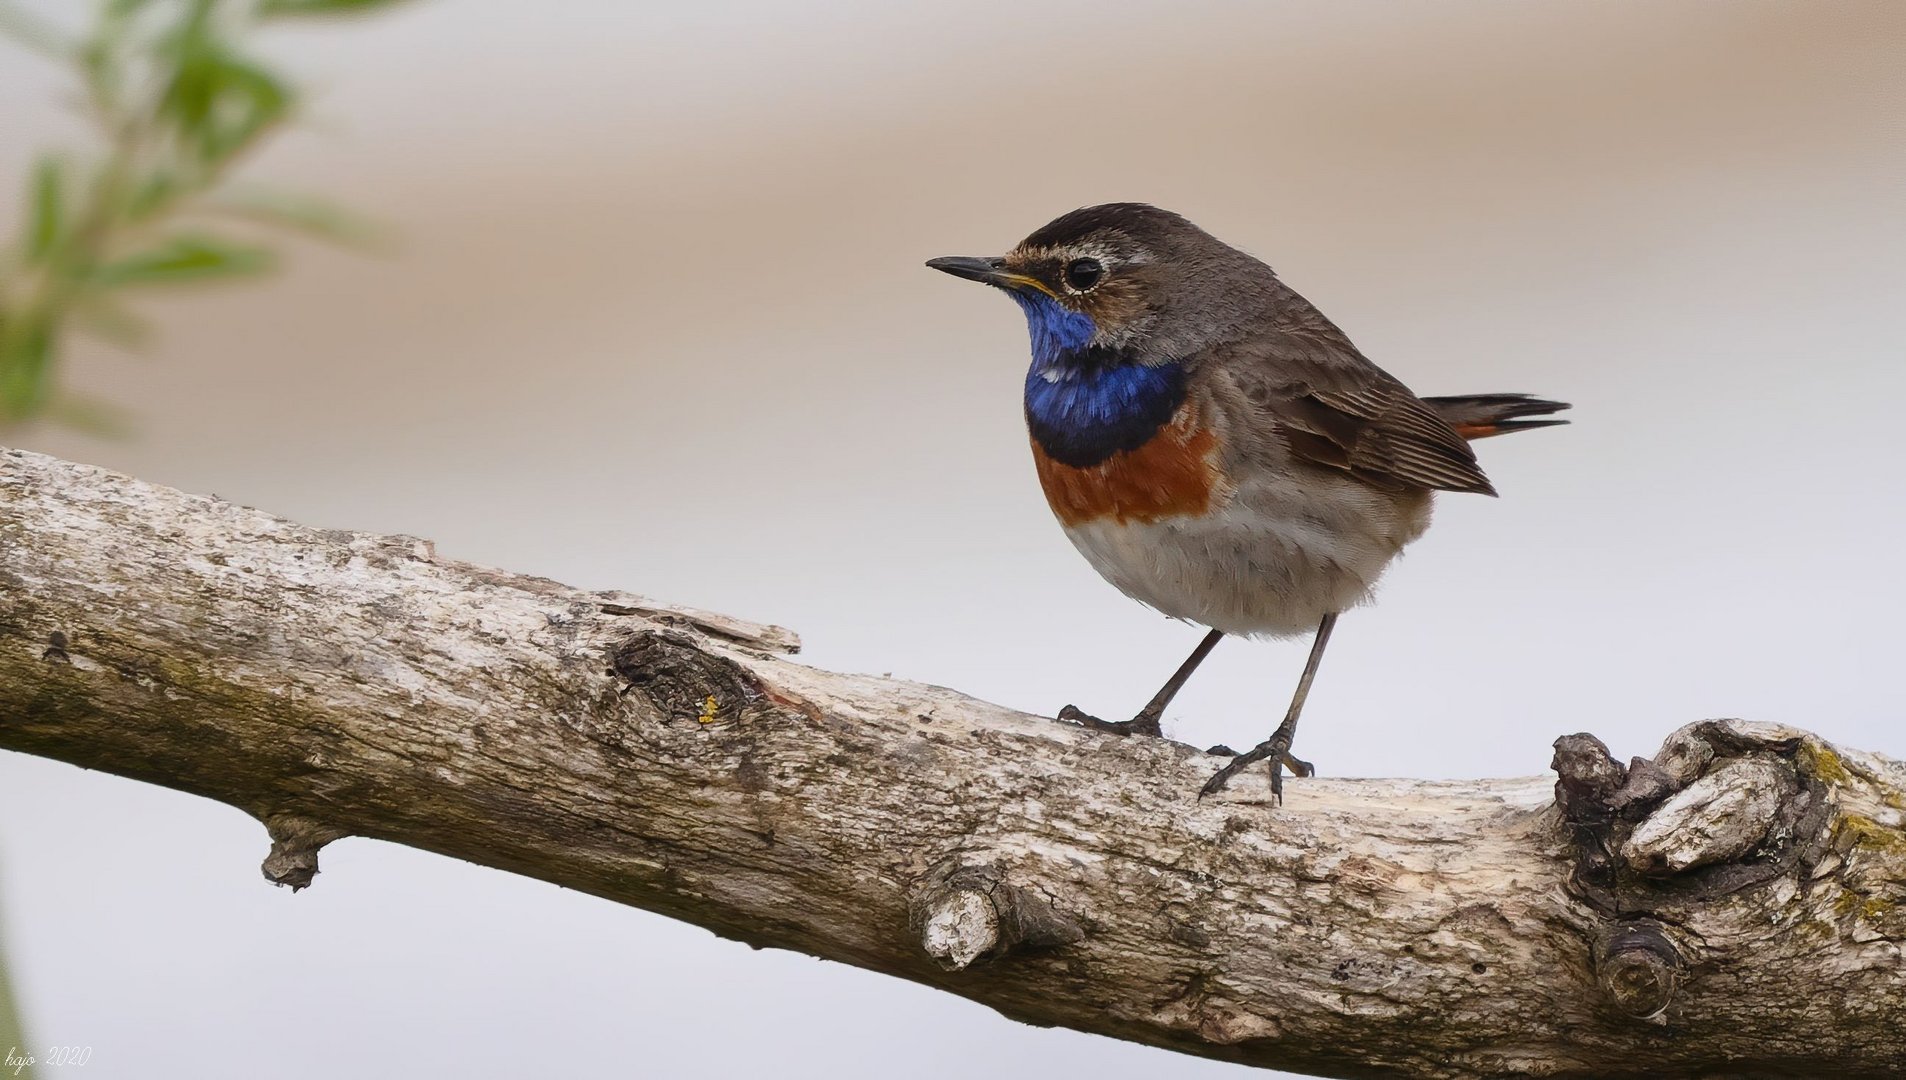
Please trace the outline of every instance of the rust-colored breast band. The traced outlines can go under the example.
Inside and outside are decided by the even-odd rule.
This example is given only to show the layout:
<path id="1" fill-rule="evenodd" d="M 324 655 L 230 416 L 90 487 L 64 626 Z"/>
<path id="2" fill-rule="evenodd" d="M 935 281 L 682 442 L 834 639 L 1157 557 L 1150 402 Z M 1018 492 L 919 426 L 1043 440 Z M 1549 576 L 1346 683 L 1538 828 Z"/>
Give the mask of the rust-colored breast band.
<path id="1" fill-rule="evenodd" d="M 1081 468 L 1065 465 L 1050 458 L 1034 440 L 1033 451 L 1038 478 L 1049 503 L 1062 523 L 1071 527 L 1109 517 L 1119 522 L 1150 522 L 1173 517 L 1198 515 L 1209 511 L 1227 486 L 1217 462 L 1215 435 L 1195 419 L 1195 410 L 1188 406 L 1148 441 L 1134 450 L 1116 453 L 1099 464 Z"/>

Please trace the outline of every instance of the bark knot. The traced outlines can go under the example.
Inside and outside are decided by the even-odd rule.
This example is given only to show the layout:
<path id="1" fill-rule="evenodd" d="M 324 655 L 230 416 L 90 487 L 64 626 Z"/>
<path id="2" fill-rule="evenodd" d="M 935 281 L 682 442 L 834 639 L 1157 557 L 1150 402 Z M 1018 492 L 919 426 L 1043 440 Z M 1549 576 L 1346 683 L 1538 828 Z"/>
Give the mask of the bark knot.
<path id="1" fill-rule="evenodd" d="M 1614 1008 L 1623 1014 L 1640 1020 L 1658 1020 L 1665 1014 L 1685 976 L 1687 965 L 1663 926 L 1651 920 L 1641 920 L 1606 928 L 1597 943 L 1594 958 L 1594 968 L 1599 985 Z"/>
<path id="2" fill-rule="evenodd" d="M 1820 856 L 1828 809 L 1824 788 L 1794 765 L 1798 745 L 1719 722 L 1705 722 L 1676 731 L 1653 760 L 1636 757 L 1626 767 L 1615 760 L 1601 741 L 1587 734 L 1564 736 L 1555 743 L 1556 796 L 1576 854 L 1570 887 L 1606 918 L 1673 913 L 1805 870 Z"/>
<path id="3" fill-rule="evenodd" d="M 644 630 L 633 634 L 612 650 L 609 670 L 625 682 L 624 692 L 638 694 L 663 720 L 688 719 L 709 723 L 717 719 L 737 717 L 761 704 L 769 697 L 759 679 L 737 662 L 708 652 L 690 635 L 670 630 Z"/>
<path id="4" fill-rule="evenodd" d="M 1681 873 L 1700 866 L 1730 861 L 1749 855 L 1766 839 L 1791 785 L 1792 773 L 1765 756 L 1731 760 L 1663 801 L 1635 827 L 1619 851 L 1624 860 L 1641 873 L 1660 876 Z"/>
<path id="5" fill-rule="evenodd" d="M 1016 950 L 1055 948 L 1082 940 L 1086 933 L 1079 923 L 1059 911 L 1043 892 L 1008 882 L 999 866 L 963 865 L 934 879 L 915 896 L 911 917 L 924 950 L 944 968 L 961 971 L 983 957 L 996 958 Z"/>
<path id="6" fill-rule="evenodd" d="M 288 886 L 295 892 L 309 886 L 319 871 L 318 855 L 323 846 L 347 834 L 310 818 L 293 815 L 271 815 L 264 820 L 272 842 L 270 850 L 261 867 L 264 876 L 275 885 Z"/>

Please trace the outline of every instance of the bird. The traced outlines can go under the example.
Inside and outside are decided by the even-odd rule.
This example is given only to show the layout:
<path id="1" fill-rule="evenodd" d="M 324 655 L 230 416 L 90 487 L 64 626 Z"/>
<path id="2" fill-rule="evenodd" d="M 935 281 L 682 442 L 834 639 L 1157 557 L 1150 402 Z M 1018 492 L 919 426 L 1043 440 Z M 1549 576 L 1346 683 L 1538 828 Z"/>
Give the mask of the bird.
<path id="1" fill-rule="evenodd" d="M 1214 794 L 1250 765 L 1268 760 L 1273 800 L 1282 804 L 1284 766 L 1300 777 L 1314 775 L 1314 767 L 1291 754 L 1299 718 L 1339 615 L 1369 600 L 1385 568 L 1429 525 L 1433 498 L 1439 492 L 1497 495 L 1470 446 L 1474 440 L 1559 424 L 1567 404 L 1516 392 L 1423 398 L 1363 355 L 1340 329 L 1259 259 L 1216 238 L 1179 214 L 1141 202 L 1087 206 L 1061 215 L 1000 256 L 930 258 L 927 267 L 1002 290 L 1023 309 L 1032 345 L 1023 403 L 1036 477 L 1064 533 L 1098 573 L 1125 595 L 1175 619 L 1209 628 L 1195 650 L 1133 719 L 1110 723 L 1068 704 L 1058 718 L 1121 735 L 1160 735 L 1163 711 L 1222 638 L 1312 638 L 1308 658 L 1284 717 L 1268 739 L 1232 759 L 1203 785 L 1198 797 Z"/>

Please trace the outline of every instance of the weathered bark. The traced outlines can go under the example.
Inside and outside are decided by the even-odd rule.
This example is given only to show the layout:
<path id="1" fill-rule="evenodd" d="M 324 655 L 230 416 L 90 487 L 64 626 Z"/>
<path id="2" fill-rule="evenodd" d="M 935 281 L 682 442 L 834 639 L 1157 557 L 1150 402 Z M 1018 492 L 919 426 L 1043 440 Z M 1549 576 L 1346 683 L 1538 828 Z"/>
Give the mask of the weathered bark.
<path id="1" fill-rule="evenodd" d="M 1786 728 L 1726 721 L 1684 727 L 1654 760 L 1619 766 L 1587 735 L 1557 742 L 1558 781 L 1300 780 L 1280 808 L 1255 783 L 1202 803 L 1195 796 L 1214 759 L 1171 741 L 1098 735 L 919 684 L 817 671 L 778 657 L 794 640 L 776 629 L 438 559 L 421 540 L 306 529 L 246 508 L 20 452 L 0 452 L 0 745 L 212 797 L 252 812 L 269 830 L 268 878 L 308 885 L 322 844 L 346 834 L 377 837 L 536 877 L 670 915 L 754 944 L 798 950 L 943 988 L 1034 1024 L 1059 1025 L 1250 1064 L 1340 1076 L 1887 1076 L 1906 1068 L 1906 767 Z"/>

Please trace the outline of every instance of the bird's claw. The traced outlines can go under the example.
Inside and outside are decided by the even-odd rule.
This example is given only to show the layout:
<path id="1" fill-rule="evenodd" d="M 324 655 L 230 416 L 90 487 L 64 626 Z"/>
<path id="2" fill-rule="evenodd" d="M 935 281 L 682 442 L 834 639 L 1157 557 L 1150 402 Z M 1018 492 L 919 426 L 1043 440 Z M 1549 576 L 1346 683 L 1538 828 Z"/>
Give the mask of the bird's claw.
<path id="1" fill-rule="evenodd" d="M 1315 767 L 1310 763 L 1290 755 L 1290 737 L 1279 733 L 1248 751 L 1238 754 L 1224 746 L 1212 747 L 1209 753 L 1234 755 L 1230 761 L 1204 784 L 1199 793 L 1200 799 L 1223 790 L 1232 778 L 1258 761 L 1270 760 L 1270 784 L 1274 800 L 1281 806 L 1283 789 L 1282 770 L 1288 765 L 1294 775 L 1307 778 L 1315 775 Z"/>
<path id="2" fill-rule="evenodd" d="M 1062 721 L 1073 723 L 1091 730 L 1106 732 L 1124 736 L 1136 735 L 1157 737 L 1163 735 L 1158 717 L 1142 712 L 1131 720 L 1119 722 L 1108 722 L 1086 713 L 1073 705 L 1069 704 L 1059 711 L 1057 718 Z"/>

